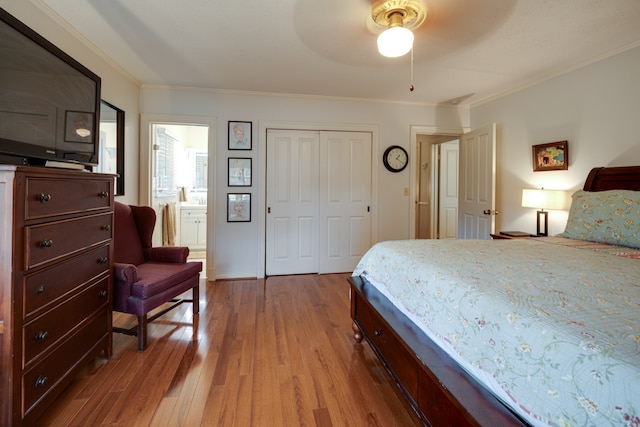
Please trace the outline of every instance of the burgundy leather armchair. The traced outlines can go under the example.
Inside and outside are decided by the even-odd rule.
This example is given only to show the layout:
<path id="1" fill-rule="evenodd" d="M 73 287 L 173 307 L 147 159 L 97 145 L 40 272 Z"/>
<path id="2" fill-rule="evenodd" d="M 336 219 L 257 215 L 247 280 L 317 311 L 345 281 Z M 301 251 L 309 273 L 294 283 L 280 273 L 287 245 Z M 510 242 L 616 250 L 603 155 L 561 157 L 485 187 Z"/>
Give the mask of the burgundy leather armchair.
<path id="1" fill-rule="evenodd" d="M 113 331 L 138 336 L 138 351 L 144 351 L 147 344 L 147 323 L 164 314 L 184 302 L 193 302 L 193 315 L 199 314 L 199 276 L 202 269 L 202 262 L 186 262 L 190 250 L 186 247 L 152 247 L 152 235 L 156 220 L 155 210 L 145 206 L 132 206 L 115 202 L 114 221 L 114 272 L 113 309 L 117 311 L 137 315 L 139 324 L 130 329 L 114 327 Z M 192 299 L 180 299 L 176 297 L 192 289 Z M 162 305 L 168 305 L 160 311 L 148 317 L 148 313 Z"/>

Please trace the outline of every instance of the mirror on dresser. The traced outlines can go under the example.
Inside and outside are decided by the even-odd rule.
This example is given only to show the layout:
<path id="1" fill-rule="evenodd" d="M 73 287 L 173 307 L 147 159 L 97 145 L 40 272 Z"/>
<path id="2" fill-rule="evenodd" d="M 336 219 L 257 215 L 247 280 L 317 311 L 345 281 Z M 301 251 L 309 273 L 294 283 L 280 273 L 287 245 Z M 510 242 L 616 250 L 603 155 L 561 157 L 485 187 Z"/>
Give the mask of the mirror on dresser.
<path id="1" fill-rule="evenodd" d="M 120 196 L 124 195 L 124 128 L 125 112 L 111 104 L 101 99 L 99 131 L 99 165 L 96 169 L 97 172 L 117 174 L 115 182 L 115 195 Z"/>

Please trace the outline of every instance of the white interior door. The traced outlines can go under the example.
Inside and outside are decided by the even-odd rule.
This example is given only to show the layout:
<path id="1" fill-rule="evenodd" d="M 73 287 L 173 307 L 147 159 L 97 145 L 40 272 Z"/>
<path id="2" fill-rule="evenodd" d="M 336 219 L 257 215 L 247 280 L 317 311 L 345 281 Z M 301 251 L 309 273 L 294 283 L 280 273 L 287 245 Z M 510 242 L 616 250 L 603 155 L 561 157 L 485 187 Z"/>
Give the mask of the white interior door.
<path id="1" fill-rule="evenodd" d="M 458 188 L 459 160 L 459 140 L 439 144 L 440 152 L 440 168 L 439 191 L 439 239 L 453 238 L 457 238 L 458 228 Z"/>
<path id="2" fill-rule="evenodd" d="M 431 224 L 432 219 L 431 210 L 431 198 L 433 193 L 430 189 L 430 177 L 431 171 L 428 164 L 435 164 L 430 160 L 434 157 L 438 157 L 431 151 L 438 148 L 438 144 L 431 144 L 427 137 L 423 135 L 419 135 L 416 144 L 415 166 L 416 172 L 416 182 L 415 219 L 415 238 L 420 239 L 426 239 L 431 238 L 433 228 Z"/>
<path id="3" fill-rule="evenodd" d="M 319 133 L 312 131 L 284 131 L 269 130 L 267 136 L 267 184 L 266 247 L 266 274 L 271 275 L 312 273 L 318 271 L 318 247 L 319 141 Z"/>
<path id="4" fill-rule="evenodd" d="M 371 227 L 370 213 L 371 199 L 371 134 L 362 132 L 321 132 L 320 137 L 320 195 L 319 216 L 320 220 L 319 239 L 319 273 L 352 272 L 357 263 L 371 245 L 370 231 Z"/>
<path id="5" fill-rule="evenodd" d="M 495 123 L 470 132 L 463 135 L 460 146 L 460 172 L 458 228 L 458 237 L 464 239 L 488 239 L 495 228 L 495 162 L 496 128 Z"/>

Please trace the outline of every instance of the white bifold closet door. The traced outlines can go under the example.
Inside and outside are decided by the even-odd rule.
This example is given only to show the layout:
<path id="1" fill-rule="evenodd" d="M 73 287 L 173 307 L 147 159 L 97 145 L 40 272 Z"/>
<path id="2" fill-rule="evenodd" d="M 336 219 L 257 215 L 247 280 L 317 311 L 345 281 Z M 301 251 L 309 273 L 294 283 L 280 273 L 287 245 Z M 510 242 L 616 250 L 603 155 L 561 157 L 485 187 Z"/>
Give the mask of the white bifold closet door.
<path id="1" fill-rule="evenodd" d="M 269 130 L 267 136 L 267 152 L 266 275 L 345 272 L 352 271 L 361 257 L 371 245 L 371 134 L 366 132 Z"/>

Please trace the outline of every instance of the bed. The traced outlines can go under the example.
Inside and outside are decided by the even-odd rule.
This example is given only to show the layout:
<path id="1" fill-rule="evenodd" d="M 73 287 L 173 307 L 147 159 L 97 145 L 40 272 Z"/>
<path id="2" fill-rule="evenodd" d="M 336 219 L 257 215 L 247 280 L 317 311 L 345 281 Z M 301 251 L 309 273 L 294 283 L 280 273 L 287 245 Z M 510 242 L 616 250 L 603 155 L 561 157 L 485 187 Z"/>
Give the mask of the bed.
<path id="1" fill-rule="evenodd" d="M 355 341 L 367 340 L 423 424 L 436 426 L 609 425 L 640 425 L 640 288 L 640 166 L 596 168 L 589 173 L 583 189 L 574 194 L 565 232 L 559 236 L 503 240 L 415 240 L 378 243 L 363 257 L 350 278 L 351 312 Z"/>

